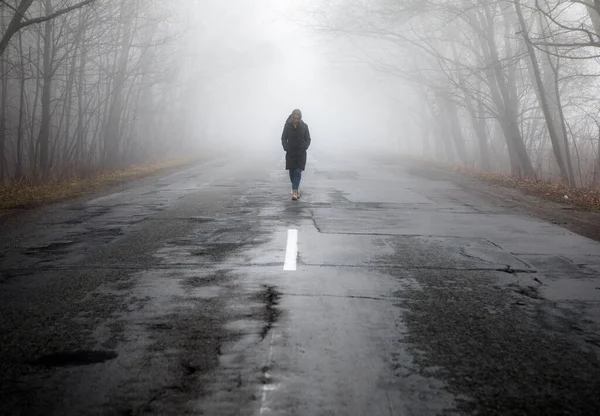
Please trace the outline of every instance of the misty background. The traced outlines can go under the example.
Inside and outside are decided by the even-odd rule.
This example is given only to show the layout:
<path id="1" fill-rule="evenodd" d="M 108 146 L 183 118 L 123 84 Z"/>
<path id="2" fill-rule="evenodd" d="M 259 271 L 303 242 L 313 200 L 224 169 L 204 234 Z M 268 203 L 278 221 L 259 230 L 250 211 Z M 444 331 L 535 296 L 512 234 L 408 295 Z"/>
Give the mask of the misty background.
<path id="1" fill-rule="evenodd" d="M 528 0 L 513 1 L 315 0 L 202 0 L 157 1 L 153 0 L 4 0 L 0 2 L 0 182 L 5 186 L 25 180 L 37 181 L 162 160 L 223 152 L 281 151 L 280 138 L 283 123 L 293 108 L 301 108 L 313 138 L 312 151 L 397 153 L 523 177 L 566 180 L 571 186 L 600 186 L 600 117 L 597 97 L 600 48 L 600 2 Z"/>

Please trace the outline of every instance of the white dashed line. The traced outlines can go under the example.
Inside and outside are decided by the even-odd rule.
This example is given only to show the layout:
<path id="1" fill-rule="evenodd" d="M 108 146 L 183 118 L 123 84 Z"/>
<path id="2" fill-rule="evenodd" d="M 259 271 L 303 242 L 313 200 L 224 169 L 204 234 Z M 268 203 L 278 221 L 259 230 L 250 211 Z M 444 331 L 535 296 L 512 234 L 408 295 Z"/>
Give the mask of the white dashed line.
<path id="1" fill-rule="evenodd" d="M 298 230 L 294 229 L 289 229 L 287 236 L 287 243 L 285 259 L 284 266 L 284 271 L 296 271 L 296 266 L 298 250 L 297 241 L 298 243 Z"/>
<path id="2" fill-rule="evenodd" d="M 265 382 L 262 387 L 261 404 L 259 415 L 263 415 L 267 411 L 271 410 L 270 409 L 267 404 L 267 396 L 269 391 L 277 389 L 273 386 L 269 385 L 270 378 L 271 378 L 268 372 L 270 368 L 272 360 L 273 347 L 274 335 L 274 331 L 272 331 L 270 339 L 269 350 L 267 362 L 266 371 L 264 375 L 265 379 Z"/>

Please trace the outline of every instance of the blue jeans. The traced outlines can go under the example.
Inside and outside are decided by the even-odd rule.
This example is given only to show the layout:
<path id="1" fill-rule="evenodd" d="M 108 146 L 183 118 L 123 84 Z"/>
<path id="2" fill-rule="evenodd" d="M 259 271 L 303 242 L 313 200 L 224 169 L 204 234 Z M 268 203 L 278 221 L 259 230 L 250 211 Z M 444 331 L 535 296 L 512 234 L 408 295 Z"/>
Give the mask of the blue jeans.
<path id="1" fill-rule="evenodd" d="M 298 168 L 296 169 L 290 169 L 289 171 L 290 179 L 292 183 L 292 188 L 293 190 L 297 190 L 299 189 L 300 181 L 301 181 L 302 169 Z"/>

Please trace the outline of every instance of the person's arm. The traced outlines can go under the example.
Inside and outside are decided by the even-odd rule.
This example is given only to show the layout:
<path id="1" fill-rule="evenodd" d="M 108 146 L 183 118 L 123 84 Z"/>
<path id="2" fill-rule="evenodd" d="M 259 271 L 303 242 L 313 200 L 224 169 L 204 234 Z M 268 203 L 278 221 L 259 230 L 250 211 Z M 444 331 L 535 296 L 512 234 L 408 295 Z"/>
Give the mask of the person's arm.
<path id="1" fill-rule="evenodd" d="M 310 148 L 311 140 L 310 132 L 308 126 L 308 125 L 305 125 L 305 150 L 308 150 L 309 146 Z"/>
<path id="2" fill-rule="evenodd" d="M 284 151 L 288 152 L 288 146 L 287 127 L 287 122 L 284 126 L 281 138 L 282 148 L 283 146 Z"/>

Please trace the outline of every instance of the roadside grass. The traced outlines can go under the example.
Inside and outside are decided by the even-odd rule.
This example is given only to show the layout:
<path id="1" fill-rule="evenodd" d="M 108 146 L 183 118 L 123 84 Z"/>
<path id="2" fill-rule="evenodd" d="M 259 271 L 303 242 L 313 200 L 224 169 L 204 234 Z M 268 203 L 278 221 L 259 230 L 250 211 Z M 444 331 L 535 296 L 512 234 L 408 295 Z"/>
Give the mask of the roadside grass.
<path id="1" fill-rule="evenodd" d="M 581 187 L 569 189 L 566 183 L 562 182 L 537 180 L 533 179 L 512 177 L 512 176 L 494 173 L 487 173 L 475 169 L 460 167 L 452 167 L 453 171 L 466 174 L 489 183 L 500 185 L 505 187 L 518 189 L 527 194 L 540 197 L 544 199 L 559 203 L 567 204 L 577 208 L 589 211 L 600 212 L 600 189 L 581 188 Z"/>
<path id="2" fill-rule="evenodd" d="M 161 162 L 132 166 L 117 170 L 97 172 L 83 177 L 64 177 L 37 183 L 25 180 L 5 188 L 0 188 L 0 212 L 15 209 L 32 208 L 37 206 L 49 204 L 86 195 L 90 193 L 134 180 L 142 178 L 171 169 L 184 166 L 199 161 L 199 159 L 176 159 Z"/>

